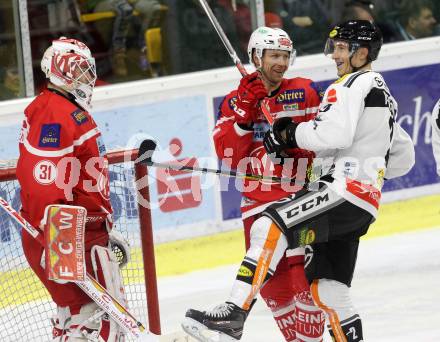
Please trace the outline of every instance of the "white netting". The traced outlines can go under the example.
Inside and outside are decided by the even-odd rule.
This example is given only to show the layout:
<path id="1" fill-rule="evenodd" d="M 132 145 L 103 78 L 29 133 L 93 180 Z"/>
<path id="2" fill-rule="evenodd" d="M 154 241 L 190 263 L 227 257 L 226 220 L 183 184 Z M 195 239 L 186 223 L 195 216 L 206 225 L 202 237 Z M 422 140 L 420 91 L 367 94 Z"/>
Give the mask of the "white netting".
<path id="1" fill-rule="evenodd" d="M 0 340 L 13 342 L 22 341 L 51 341 L 51 328 L 50 319 L 55 312 L 55 306 L 52 302 L 46 290 L 28 266 L 21 247 L 20 230 L 19 226 L 12 221 L 4 210 L 0 208 Z M 134 167 L 132 163 L 110 165 L 110 177 L 111 199 L 114 211 L 115 228 L 128 240 L 131 246 L 131 261 L 123 270 L 123 276 L 130 309 L 137 318 L 146 323 L 147 317 L 146 296 L 141 248 L 140 243 L 138 211 L 134 186 Z M 20 205 L 19 189 L 17 180 L 0 181 L 0 195 L 18 211 Z M 10 167 L 10 163 L 2 163 L 4 169 L 6 164 Z"/>

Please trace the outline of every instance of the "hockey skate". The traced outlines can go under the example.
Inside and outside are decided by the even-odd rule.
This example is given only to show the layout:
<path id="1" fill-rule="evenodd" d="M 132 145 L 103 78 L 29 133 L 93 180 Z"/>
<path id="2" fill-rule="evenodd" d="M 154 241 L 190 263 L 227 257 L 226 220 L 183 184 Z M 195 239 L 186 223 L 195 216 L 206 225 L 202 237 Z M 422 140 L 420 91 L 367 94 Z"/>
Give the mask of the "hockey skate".
<path id="1" fill-rule="evenodd" d="M 186 312 L 185 319 L 182 324 L 183 330 L 197 340 L 203 342 L 231 342 L 240 340 L 242 335 L 244 323 L 249 312 L 244 310 L 232 303 L 227 302 L 219 305 L 210 311 L 201 311 L 190 309 Z"/>

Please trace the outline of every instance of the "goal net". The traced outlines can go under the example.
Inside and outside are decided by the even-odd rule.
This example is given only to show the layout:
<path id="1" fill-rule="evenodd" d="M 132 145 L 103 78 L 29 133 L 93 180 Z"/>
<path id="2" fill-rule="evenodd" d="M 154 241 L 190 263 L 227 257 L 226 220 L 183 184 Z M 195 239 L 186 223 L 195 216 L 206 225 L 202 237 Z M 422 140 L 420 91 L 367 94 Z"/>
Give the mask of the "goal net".
<path id="1" fill-rule="evenodd" d="M 126 267 L 122 269 L 123 278 L 130 311 L 141 321 L 148 324 L 150 330 L 156 333 L 160 333 L 160 326 L 155 265 L 154 260 L 153 237 L 151 223 L 151 215 L 148 209 L 138 205 L 136 185 L 135 181 L 145 176 L 147 171 L 145 167 L 134 163 L 138 150 L 113 152 L 108 154 L 111 201 L 114 212 L 114 229 L 118 230 L 130 243 L 131 260 Z M 50 341 L 52 337 L 51 317 L 56 313 L 55 305 L 51 300 L 47 291 L 29 267 L 22 250 L 20 228 L 8 215 L 6 211 L 0 208 L 0 331 L 1 341 Z M 10 203 L 14 209 L 19 210 L 21 205 L 19 186 L 15 176 L 15 165 L 14 161 L 4 162 L 0 161 L 0 196 Z M 138 191 L 145 199 L 149 199 L 148 186 Z"/>

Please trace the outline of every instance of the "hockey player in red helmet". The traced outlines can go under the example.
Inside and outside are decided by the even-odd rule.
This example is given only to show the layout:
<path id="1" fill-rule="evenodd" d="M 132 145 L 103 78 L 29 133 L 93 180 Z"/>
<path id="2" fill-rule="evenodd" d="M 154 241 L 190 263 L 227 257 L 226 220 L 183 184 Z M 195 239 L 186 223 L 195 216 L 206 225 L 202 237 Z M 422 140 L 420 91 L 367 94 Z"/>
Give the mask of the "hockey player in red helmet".
<path id="1" fill-rule="evenodd" d="M 259 71 L 242 78 L 238 87 L 225 97 L 219 108 L 219 116 L 213 133 L 213 137 L 218 157 L 235 169 L 245 166 L 241 171 L 258 175 L 291 177 L 295 180 L 298 162 L 300 172 L 305 178 L 305 169 L 313 157 L 313 153 L 299 149 L 288 151 L 285 157 L 274 164 L 265 152 L 263 145 L 263 136 L 270 126 L 259 107 L 259 102 L 266 97 L 271 115 L 275 118 L 285 117 L 296 122 L 308 121 L 315 117 L 320 101 L 319 90 L 311 80 L 298 77 L 288 79 L 283 76 L 295 60 L 296 54 L 291 40 L 286 32 L 278 28 L 260 27 L 252 33 L 248 46 L 249 60 Z M 324 326 L 324 316 L 321 310 L 314 305 L 304 271 L 304 248 L 283 250 L 277 270 L 271 268 L 260 294 L 272 312 L 275 321 L 286 341 L 321 342 Z M 252 239 L 256 238 L 251 232 L 251 226 L 259 218 L 266 207 L 280 199 L 293 194 L 301 189 L 303 185 L 284 184 L 253 181 L 244 181 L 241 208 L 247 250 L 252 244 Z M 203 330 L 217 324 L 215 317 L 221 320 L 222 310 L 217 309 L 206 313 L 195 310 L 188 310 L 183 326 L 186 331 L 202 341 Z M 256 261 L 249 257 L 240 269 L 238 277 L 246 283 L 249 278 L 245 275 L 252 274 L 255 270 Z M 227 329 L 224 338 L 240 339 L 242 329 Z M 241 317 L 244 321 L 249 306 L 245 306 Z M 233 304 L 227 302 L 223 309 L 226 313 Z M 253 159 L 252 164 L 245 162 Z"/>
<path id="2" fill-rule="evenodd" d="M 83 43 L 75 39 L 69 39 L 63 37 L 53 41 L 52 45 L 45 52 L 41 61 L 41 69 L 45 74 L 50 83 L 50 88 L 58 88 L 69 94 L 79 106 L 86 110 L 91 110 L 91 101 L 96 80 L 97 79 L 95 61 L 88 47 Z"/>
<path id="3" fill-rule="evenodd" d="M 44 233 L 46 229 L 43 218 L 46 206 L 55 204 L 80 206 L 86 208 L 88 217 L 85 228 L 84 243 L 86 270 L 91 274 L 117 298 L 123 302 L 125 300 L 119 268 L 113 253 L 108 247 L 111 240 L 121 239 L 112 229 L 112 208 L 110 203 L 108 173 L 108 163 L 101 133 L 89 112 L 96 77 L 95 62 L 88 47 L 78 40 L 61 37 L 53 41 L 50 47 L 45 52 L 41 62 L 41 68 L 48 80 L 48 86 L 26 108 L 19 144 L 20 155 L 17 166 L 17 177 L 21 187 L 20 194 L 22 206 L 21 213 L 25 219 Z M 52 320 L 53 328 L 53 337 L 60 341 L 119 341 L 122 334 L 118 325 L 83 292 L 74 283 L 60 283 L 48 279 L 41 262 L 44 249 L 30 234 L 23 230 L 22 239 L 24 253 L 31 267 L 47 289 L 57 306 L 57 312 Z"/>

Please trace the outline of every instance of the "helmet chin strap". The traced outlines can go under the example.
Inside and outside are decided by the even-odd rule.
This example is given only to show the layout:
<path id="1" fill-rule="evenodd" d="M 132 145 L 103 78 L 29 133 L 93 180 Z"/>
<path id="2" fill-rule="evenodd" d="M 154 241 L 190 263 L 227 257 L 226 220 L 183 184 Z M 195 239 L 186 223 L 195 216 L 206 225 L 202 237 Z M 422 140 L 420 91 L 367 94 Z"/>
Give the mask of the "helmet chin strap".
<path id="1" fill-rule="evenodd" d="M 349 60 L 350 64 L 351 68 L 352 66 L 353 72 L 356 72 L 360 70 L 364 67 L 369 64 L 369 63 L 368 59 L 362 66 L 357 67 L 353 66 L 352 61 L 352 57 L 354 56 L 351 56 Z"/>
<path id="2" fill-rule="evenodd" d="M 356 50 L 352 52 L 350 57 L 349 59 L 350 65 L 352 68 L 354 73 L 355 72 L 356 72 L 360 70 L 364 67 L 370 63 L 370 62 L 369 58 L 367 58 L 365 63 L 362 65 L 358 67 L 355 67 L 352 63 L 352 59 L 357 50 L 356 48 Z"/>

